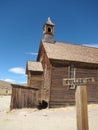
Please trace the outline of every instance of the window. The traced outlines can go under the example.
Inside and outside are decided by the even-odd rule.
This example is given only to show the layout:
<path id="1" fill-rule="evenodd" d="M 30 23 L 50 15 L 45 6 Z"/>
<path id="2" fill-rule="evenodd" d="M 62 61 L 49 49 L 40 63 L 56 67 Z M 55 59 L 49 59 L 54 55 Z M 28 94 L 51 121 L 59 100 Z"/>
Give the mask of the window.
<path id="1" fill-rule="evenodd" d="M 51 32 L 51 28 L 48 28 L 48 32 Z"/>
<path id="2" fill-rule="evenodd" d="M 74 66 L 73 63 L 70 67 L 70 78 L 74 78 Z"/>

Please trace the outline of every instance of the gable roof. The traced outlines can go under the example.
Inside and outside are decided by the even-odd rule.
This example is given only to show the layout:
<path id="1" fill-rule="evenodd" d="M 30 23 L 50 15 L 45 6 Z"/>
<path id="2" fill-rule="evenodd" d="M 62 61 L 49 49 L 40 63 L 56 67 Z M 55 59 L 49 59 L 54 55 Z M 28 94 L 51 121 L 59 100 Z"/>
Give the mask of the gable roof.
<path id="1" fill-rule="evenodd" d="M 56 42 L 53 44 L 48 43 L 44 42 L 42 43 L 49 59 L 63 60 L 70 61 L 75 61 L 79 62 L 92 63 L 98 64 L 98 48 L 84 46 L 75 44 L 64 43 L 60 42 Z"/>
<path id="2" fill-rule="evenodd" d="M 36 62 L 28 61 L 26 65 L 26 73 L 27 75 L 28 71 L 34 71 L 39 72 L 43 72 L 43 68 L 41 63 L 40 62 Z"/>

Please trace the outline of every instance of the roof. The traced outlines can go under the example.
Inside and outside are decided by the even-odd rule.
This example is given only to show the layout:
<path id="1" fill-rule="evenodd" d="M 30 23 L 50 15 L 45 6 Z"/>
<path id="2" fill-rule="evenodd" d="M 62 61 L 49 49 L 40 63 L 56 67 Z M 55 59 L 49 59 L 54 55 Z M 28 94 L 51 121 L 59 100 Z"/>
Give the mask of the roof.
<path id="1" fill-rule="evenodd" d="M 98 64 L 98 48 L 84 46 L 75 44 L 64 43 L 60 42 L 56 42 L 53 44 L 54 43 L 50 43 L 52 44 L 44 42 L 42 43 L 49 59 L 63 60 L 70 61 L 75 61 L 89 63 L 93 63 Z"/>
<path id="2" fill-rule="evenodd" d="M 26 73 L 27 75 L 28 71 L 34 71 L 43 72 L 43 68 L 41 63 L 40 62 L 36 62 L 28 61 L 26 67 Z"/>
<path id="3" fill-rule="evenodd" d="M 54 24 L 51 20 L 49 16 L 48 19 L 46 23 L 47 24 L 54 26 Z"/>
<path id="4" fill-rule="evenodd" d="M 39 90 L 39 88 L 34 87 L 25 85 L 19 84 L 11 84 L 13 88 L 19 88 L 28 89 Z"/>

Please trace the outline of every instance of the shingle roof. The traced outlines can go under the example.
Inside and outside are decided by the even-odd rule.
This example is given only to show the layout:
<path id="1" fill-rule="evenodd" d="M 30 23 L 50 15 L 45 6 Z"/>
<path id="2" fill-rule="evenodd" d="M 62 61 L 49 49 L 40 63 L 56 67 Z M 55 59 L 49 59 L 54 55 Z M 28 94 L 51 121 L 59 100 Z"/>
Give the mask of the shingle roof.
<path id="1" fill-rule="evenodd" d="M 44 43 L 42 43 L 44 47 L 46 52 L 49 59 L 55 59 L 62 60 L 73 61 L 84 62 L 89 63 L 93 63 L 98 64 L 98 48 L 84 46 L 75 44 L 71 44 L 67 43 L 56 42 L 53 44 L 42 42 Z"/>
<path id="2" fill-rule="evenodd" d="M 28 61 L 26 67 L 26 75 L 28 71 L 36 71 L 43 72 L 43 68 L 41 63 L 40 62 L 36 62 Z"/>

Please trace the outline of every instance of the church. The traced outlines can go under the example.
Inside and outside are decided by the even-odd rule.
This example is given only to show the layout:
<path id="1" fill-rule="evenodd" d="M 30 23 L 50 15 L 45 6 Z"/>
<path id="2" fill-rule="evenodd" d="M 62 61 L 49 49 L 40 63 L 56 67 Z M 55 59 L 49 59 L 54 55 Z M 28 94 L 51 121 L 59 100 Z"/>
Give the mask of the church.
<path id="1" fill-rule="evenodd" d="M 16 101 L 15 96 L 16 98 L 15 93 L 19 94 L 19 89 L 22 88 L 20 89 L 26 88 L 26 91 L 31 88 L 34 90 L 32 90 L 35 95 L 33 100 L 36 105 L 34 106 L 38 106 L 40 104 L 46 105 L 49 108 L 58 107 L 62 107 L 67 105 L 71 105 L 75 104 L 75 90 L 76 92 L 75 86 L 69 87 L 71 88 L 70 90 L 68 86 L 64 85 L 63 84 L 63 79 L 66 78 L 86 78 L 93 77 L 95 81 L 96 82 L 87 85 L 87 89 L 88 103 L 98 103 L 98 48 L 83 46 L 82 45 L 66 43 L 54 41 L 54 23 L 50 20 L 52 19 L 48 18 L 43 27 L 43 35 L 42 39 L 40 43 L 39 49 L 36 62 L 32 61 L 27 61 L 26 66 L 27 82 L 27 86 L 22 87 L 18 85 L 13 85 L 12 94 L 14 98 L 12 98 L 12 102 Z M 21 96 L 23 95 L 22 90 L 20 94 Z M 27 100 L 26 94 L 25 95 L 25 99 Z M 26 107 L 24 106 L 26 105 L 21 106 L 20 104 L 21 107 Z M 15 106 L 18 108 L 19 105 Z M 21 100 L 20 98 L 17 100 Z M 17 89 L 17 91 L 14 90 Z"/>

